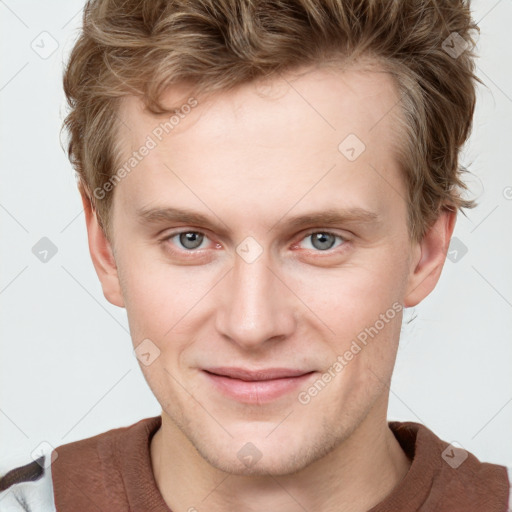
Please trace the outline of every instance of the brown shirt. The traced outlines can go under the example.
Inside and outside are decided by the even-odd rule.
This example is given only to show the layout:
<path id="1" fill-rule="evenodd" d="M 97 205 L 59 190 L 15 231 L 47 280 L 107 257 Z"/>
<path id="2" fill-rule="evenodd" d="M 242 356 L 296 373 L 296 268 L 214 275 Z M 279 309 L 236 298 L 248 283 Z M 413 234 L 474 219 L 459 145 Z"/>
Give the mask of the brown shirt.
<path id="1" fill-rule="evenodd" d="M 142 420 L 131 426 L 112 430 L 93 437 L 64 445 L 57 448 L 58 457 L 51 466 L 55 504 L 57 512 L 100 511 L 171 512 L 158 490 L 152 471 L 150 456 L 150 439 L 160 426 L 161 416 Z M 482 463 L 473 455 L 455 451 L 423 425 L 411 422 L 390 422 L 389 426 L 403 449 L 412 461 L 412 465 L 404 478 L 384 501 L 372 508 L 370 512 L 420 511 L 427 512 L 506 512 L 510 488 L 506 466 Z"/>

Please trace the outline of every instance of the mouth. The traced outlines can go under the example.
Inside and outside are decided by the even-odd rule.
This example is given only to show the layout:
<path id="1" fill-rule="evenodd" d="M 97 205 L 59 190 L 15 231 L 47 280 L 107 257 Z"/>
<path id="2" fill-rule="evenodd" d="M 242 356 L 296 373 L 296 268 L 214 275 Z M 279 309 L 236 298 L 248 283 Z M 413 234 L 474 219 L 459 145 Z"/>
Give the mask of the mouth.
<path id="1" fill-rule="evenodd" d="M 313 371 L 283 368 L 273 368 L 257 370 L 251 370 L 240 368 L 209 368 L 202 371 L 217 392 L 237 401 L 249 404 L 261 404 L 271 402 L 290 393 L 306 383 L 317 372 Z"/>

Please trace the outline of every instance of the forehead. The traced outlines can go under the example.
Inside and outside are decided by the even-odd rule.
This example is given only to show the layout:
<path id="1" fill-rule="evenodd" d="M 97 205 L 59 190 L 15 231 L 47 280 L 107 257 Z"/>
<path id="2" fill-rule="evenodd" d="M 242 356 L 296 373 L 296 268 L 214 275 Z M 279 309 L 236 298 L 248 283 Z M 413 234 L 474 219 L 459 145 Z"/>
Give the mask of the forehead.
<path id="1" fill-rule="evenodd" d="M 203 98 L 198 96 L 194 107 L 181 108 L 181 114 L 170 123 L 171 114 L 156 116 L 144 110 L 142 102 L 132 96 L 124 100 L 118 114 L 122 122 L 118 137 L 122 153 L 121 162 L 125 162 L 151 138 L 154 146 L 115 189 L 125 206 L 141 208 L 151 203 L 179 201 L 181 190 L 201 210 L 206 211 L 199 198 L 208 197 L 220 211 L 227 201 L 235 208 L 262 213 L 270 205 L 286 207 L 286 196 L 295 201 L 309 189 L 308 201 L 320 203 L 335 190 L 348 191 L 343 196 L 347 207 L 362 207 L 361 200 L 385 207 L 383 194 L 377 190 L 377 184 L 400 196 L 404 185 L 396 182 L 398 175 L 396 149 L 400 137 L 397 128 L 398 94 L 391 76 L 378 70 L 340 70 L 305 69 L 267 80 L 261 80 Z M 190 104 L 187 86 L 172 87 L 164 99 L 165 105 L 177 108 Z"/>
<path id="2" fill-rule="evenodd" d="M 358 67 L 353 66 L 344 70 L 333 67 L 307 67 L 266 79 L 261 78 L 233 89 L 198 98 L 199 108 L 194 108 L 187 115 L 187 122 L 180 122 L 172 129 L 172 135 L 177 137 L 201 119 L 201 125 L 193 128 L 198 137 L 202 135 L 201 126 L 212 135 L 220 135 L 229 129 L 227 121 L 243 122 L 247 129 L 254 129 L 258 133 L 253 133 L 255 139 L 262 139 L 267 132 L 259 131 L 278 115 L 283 124 L 288 124 L 287 133 L 283 133 L 283 139 L 290 133 L 321 131 L 321 136 L 331 132 L 335 139 L 347 131 L 352 130 L 370 142 L 370 132 L 386 132 L 396 127 L 399 98 L 395 83 L 389 73 L 367 63 Z M 141 99 L 127 95 L 121 103 L 119 117 L 122 121 L 119 134 L 125 149 L 135 149 L 147 134 L 152 132 L 159 123 L 169 120 L 171 113 L 157 116 L 146 110 Z M 191 89 L 185 83 L 172 86 L 163 97 L 163 102 L 169 109 L 180 108 L 187 104 Z M 304 119 L 304 115 L 309 117 L 308 126 L 298 126 L 293 122 Z M 164 146 L 170 139 L 165 133 L 162 142 Z"/>

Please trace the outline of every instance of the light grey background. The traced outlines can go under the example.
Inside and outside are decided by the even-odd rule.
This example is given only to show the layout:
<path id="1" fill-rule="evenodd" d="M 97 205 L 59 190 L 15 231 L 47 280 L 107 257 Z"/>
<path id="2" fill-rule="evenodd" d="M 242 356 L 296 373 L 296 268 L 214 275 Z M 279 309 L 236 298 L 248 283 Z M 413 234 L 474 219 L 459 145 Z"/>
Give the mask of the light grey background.
<path id="1" fill-rule="evenodd" d="M 1 235 L 0 274 L 0 466 L 8 467 L 11 460 L 25 458 L 44 441 L 56 446 L 159 414 L 159 406 L 145 382 L 132 351 L 125 311 L 107 303 L 89 257 L 83 211 L 72 170 L 58 139 L 65 106 L 61 82 L 63 60 L 68 55 L 80 25 L 82 0 L 50 2 L 0 0 L 1 65 L 0 70 L 1 167 L 0 208 Z M 480 87 L 472 137 L 464 152 L 463 161 L 474 174 L 470 180 L 473 193 L 479 197 L 479 207 L 458 218 L 455 235 L 468 250 L 464 255 L 457 246 L 457 262 L 447 261 L 438 287 L 414 312 L 415 320 L 404 328 L 391 390 L 389 419 L 420 421 L 446 441 L 456 441 L 484 461 L 512 465 L 512 177 L 510 159 L 512 140 L 512 3 L 508 0 L 495 1 L 481 0 L 473 3 L 474 16 L 480 23 L 478 73 L 488 87 Z M 40 238 L 47 237 L 57 246 L 58 253 L 44 264 L 31 251 Z"/>

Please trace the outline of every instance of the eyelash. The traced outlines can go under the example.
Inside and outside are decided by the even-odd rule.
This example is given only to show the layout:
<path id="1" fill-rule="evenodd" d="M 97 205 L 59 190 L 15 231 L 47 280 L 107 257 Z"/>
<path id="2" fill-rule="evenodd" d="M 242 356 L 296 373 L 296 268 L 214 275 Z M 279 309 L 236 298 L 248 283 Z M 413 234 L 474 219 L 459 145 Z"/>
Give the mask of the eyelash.
<path id="1" fill-rule="evenodd" d="M 338 234 L 325 230 L 314 229 L 304 234 L 298 242 L 293 244 L 294 247 L 307 238 L 314 234 L 320 233 L 326 235 L 330 235 L 342 241 L 339 245 L 333 247 L 325 250 L 324 251 L 312 249 L 307 249 L 320 254 L 325 253 L 330 255 L 348 242 L 348 239 Z M 206 238 L 209 238 L 206 234 L 200 231 L 190 230 L 182 230 L 167 235 L 160 241 L 164 243 L 170 242 L 172 239 L 182 234 L 193 233 L 202 235 Z M 182 254 L 188 254 L 192 255 L 200 252 L 205 249 L 171 249 L 171 252 L 176 252 Z"/>

